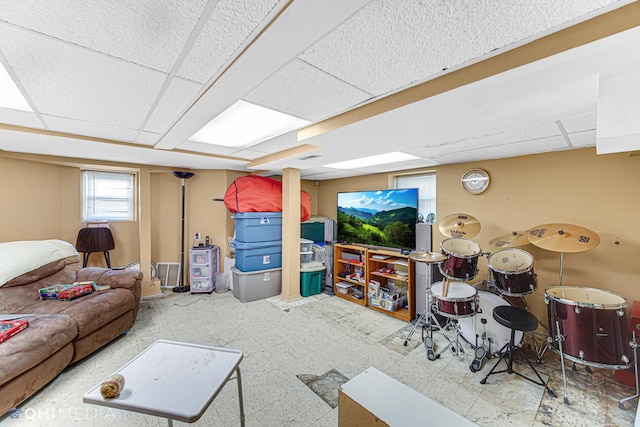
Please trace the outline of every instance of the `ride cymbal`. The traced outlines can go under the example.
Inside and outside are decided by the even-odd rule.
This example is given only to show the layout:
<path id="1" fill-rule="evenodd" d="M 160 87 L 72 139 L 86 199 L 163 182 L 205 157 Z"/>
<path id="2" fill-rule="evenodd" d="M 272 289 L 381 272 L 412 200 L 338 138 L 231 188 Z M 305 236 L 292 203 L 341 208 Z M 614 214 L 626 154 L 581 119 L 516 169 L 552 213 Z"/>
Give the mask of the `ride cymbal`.
<path id="1" fill-rule="evenodd" d="M 529 244 L 530 242 L 527 236 L 527 230 L 521 231 L 512 231 L 510 234 L 497 237 L 489 241 L 489 245 L 496 248 L 509 248 L 521 246 Z"/>
<path id="2" fill-rule="evenodd" d="M 475 236 L 480 232 L 481 226 L 477 219 L 470 215 L 462 213 L 455 213 L 457 214 L 452 214 L 445 217 L 440 221 L 439 229 L 446 237 L 461 238 L 471 238 Z"/>
<path id="3" fill-rule="evenodd" d="M 530 229 L 527 235 L 529 242 L 543 249 L 558 252 L 582 252 L 590 250 L 596 247 L 600 242 L 600 238 L 597 233 L 587 228 L 571 224 L 552 223 L 539 225 Z"/>
<path id="4" fill-rule="evenodd" d="M 408 257 L 412 260 L 417 262 L 428 263 L 439 263 L 445 261 L 447 258 L 447 256 L 441 253 L 433 252 L 417 252 L 413 253 L 410 253 Z"/>

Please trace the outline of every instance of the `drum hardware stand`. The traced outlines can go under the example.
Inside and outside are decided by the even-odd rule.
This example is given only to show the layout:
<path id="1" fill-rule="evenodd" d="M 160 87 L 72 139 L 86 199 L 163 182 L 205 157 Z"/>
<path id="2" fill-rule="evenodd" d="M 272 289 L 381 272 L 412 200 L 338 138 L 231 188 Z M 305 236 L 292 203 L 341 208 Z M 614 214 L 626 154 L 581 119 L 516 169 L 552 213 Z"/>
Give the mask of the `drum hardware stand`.
<path id="1" fill-rule="evenodd" d="M 471 364 L 470 367 L 471 372 L 476 372 L 480 370 L 482 365 L 483 360 L 487 357 L 487 352 L 491 358 L 490 349 L 488 353 L 485 346 L 486 334 L 486 325 L 487 321 L 484 317 L 480 320 L 483 325 L 484 329 L 482 336 L 482 347 L 478 346 L 478 342 L 479 334 L 476 333 L 476 337 L 474 359 Z"/>
<path id="2" fill-rule="evenodd" d="M 560 329 L 559 328 L 559 323 L 560 322 L 556 321 L 556 330 L 558 333 L 555 338 L 555 341 L 558 342 L 563 377 L 563 384 L 564 404 L 570 405 L 567 395 L 567 383 L 565 367 L 564 362 L 564 353 L 562 347 L 562 342 L 566 339 L 563 335 L 559 333 Z"/>
<path id="3" fill-rule="evenodd" d="M 425 327 L 430 329 L 431 331 L 434 326 L 432 322 L 436 318 L 432 316 L 431 309 L 431 287 L 433 275 L 433 263 L 428 263 L 426 271 L 426 282 L 425 286 L 426 300 L 426 304 L 425 311 L 421 313 L 418 319 L 416 320 L 408 334 L 403 344 L 406 347 L 408 343 L 418 327 L 420 326 L 424 329 Z M 424 342 L 424 336 L 423 339 Z"/>
<path id="4" fill-rule="evenodd" d="M 633 348 L 634 360 L 634 371 L 635 377 L 636 393 L 632 396 L 623 399 L 619 401 L 619 408 L 624 410 L 624 402 L 628 401 L 637 397 L 640 397 L 640 389 L 638 369 L 638 364 L 637 349 L 639 345 L 636 340 L 635 333 L 635 329 L 632 333 L 632 339 L 629 345 Z"/>

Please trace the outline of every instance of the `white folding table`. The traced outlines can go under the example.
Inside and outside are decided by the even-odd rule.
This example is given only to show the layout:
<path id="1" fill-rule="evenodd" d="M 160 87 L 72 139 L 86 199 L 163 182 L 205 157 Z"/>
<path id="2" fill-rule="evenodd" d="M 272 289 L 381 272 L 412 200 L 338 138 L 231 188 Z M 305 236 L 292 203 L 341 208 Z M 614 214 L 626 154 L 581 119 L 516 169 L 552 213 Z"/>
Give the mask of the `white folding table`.
<path id="1" fill-rule="evenodd" d="M 168 418 L 169 427 L 173 425 L 172 420 L 193 423 L 199 419 L 235 372 L 237 381 L 241 427 L 244 426 L 245 419 L 244 415 L 240 365 L 243 355 L 241 351 L 165 340 L 159 340 L 112 374 L 121 374 L 125 380 L 125 387 L 116 398 L 103 398 L 100 392 L 100 383 L 83 395 L 83 402 Z"/>

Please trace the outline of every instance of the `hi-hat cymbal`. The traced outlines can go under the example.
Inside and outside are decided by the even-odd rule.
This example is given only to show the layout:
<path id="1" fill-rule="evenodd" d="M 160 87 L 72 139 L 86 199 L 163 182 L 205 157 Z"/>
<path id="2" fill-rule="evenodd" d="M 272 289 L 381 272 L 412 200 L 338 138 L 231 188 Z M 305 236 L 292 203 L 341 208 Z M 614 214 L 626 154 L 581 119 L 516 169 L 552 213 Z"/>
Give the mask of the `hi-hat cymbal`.
<path id="1" fill-rule="evenodd" d="M 433 252 L 417 252 L 413 253 L 410 253 L 408 257 L 412 260 L 417 262 L 428 263 L 439 263 L 445 261 L 447 258 L 447 256 L 441 253 Z"/>
<path id="2" fill-rule="evenodd" d="M 463 238 L 470 238 L 475 236 L 480 232 L 481 226 L 477 219 L 470 215 L 462 213 L 455 213 L 457 214 L 452 214 L 445 217 L 440 221 L 439 229 L 446 237 Z"/>
<path id="3" fill-rule="evenodd" d="M 553 223 L 539 225 L 530 229 L 527 235 L 529 241 L 533 244 L 544 249 L 557 252 L 582 252 L 590 250 L 596 247 L 600 242 L 600 238 L 596 232 L 581 226 L 569 224 Z"/>
<path id="4" fill-rule="evenodd" d="M 529 244 L 530 242 L 527 236 L 527 230 L 521 231 L 512 231 L 510 234 L 497 237 L 489 241 L 489 245 L 496 248 L 509 248 L 521 246 Z"/>

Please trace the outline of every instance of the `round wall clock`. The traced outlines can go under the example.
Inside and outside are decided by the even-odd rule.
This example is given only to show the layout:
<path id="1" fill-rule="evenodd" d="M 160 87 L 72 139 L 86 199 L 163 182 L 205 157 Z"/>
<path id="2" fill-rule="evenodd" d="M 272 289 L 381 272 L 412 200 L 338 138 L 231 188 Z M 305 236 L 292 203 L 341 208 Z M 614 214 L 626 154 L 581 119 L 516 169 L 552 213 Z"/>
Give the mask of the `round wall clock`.
<path id="1" fill-rule="evenodd" d="M 464 190 L 471 194 L 479 194 L 485 191 L 488 187 L 490 183 L 490 178 L 488 174 L 485 170 L 481 169 L 470 169 L 462 175 L 461 184 Z"/>

